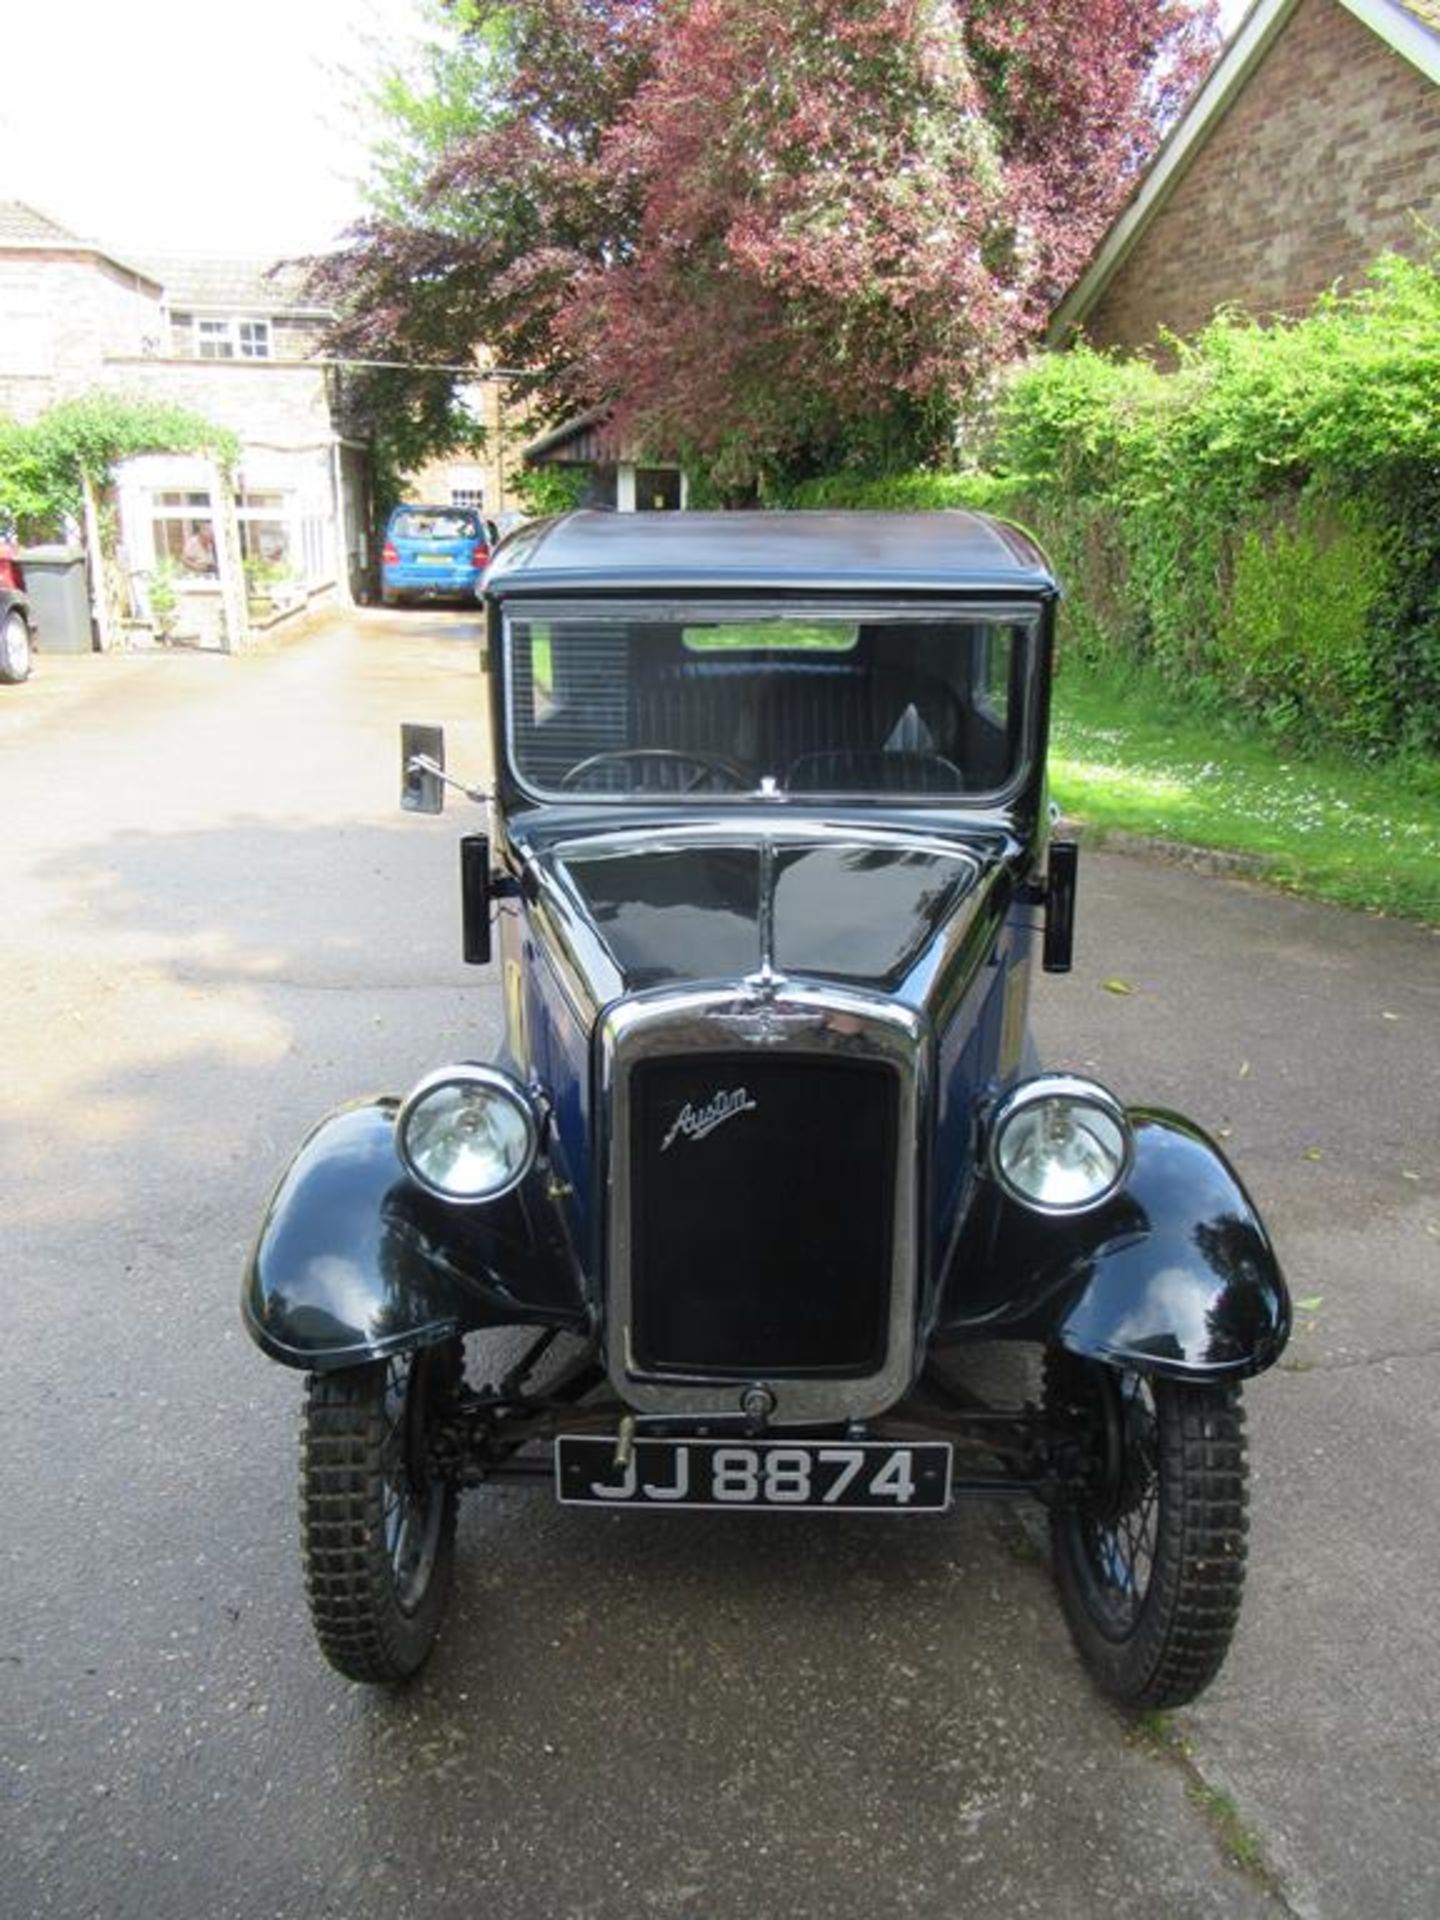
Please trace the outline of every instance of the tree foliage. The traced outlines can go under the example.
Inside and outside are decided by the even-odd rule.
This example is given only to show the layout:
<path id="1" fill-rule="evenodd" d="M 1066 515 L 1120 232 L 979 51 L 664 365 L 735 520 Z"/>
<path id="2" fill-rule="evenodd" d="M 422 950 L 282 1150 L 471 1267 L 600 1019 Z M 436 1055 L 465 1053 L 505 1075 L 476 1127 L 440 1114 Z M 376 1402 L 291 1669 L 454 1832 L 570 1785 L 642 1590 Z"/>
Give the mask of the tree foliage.
<path id="1" fill-rule="evenodd" d="M 995 258 L 1005 243 L 1006 201 L 999 159 L 954 10 L 878 0 L 842 8 L 785 0 L 694 0 L 657 51 L 650 76 L 601 150 L 615 178 L 632 182 L 642 218 L 631 255 L 581 268 L 555 326 L 586 392 L 601 392 L 660 441 L 725 454 L 741 474 L 754 446 L 825 451 L 845 439 L 845 423 L 869 414 L 941 433 L 948 395 L 974 380 L 1008 343 L 1011 301 Z"/>
<path id="2" fill-rule="evenodd" d="M 188 409 L 142 396 L 126 396 L 97 390 L 54 405 L 31 424 L 0 418 L 0 522 L 26 533 L 52 528 L 66 516 L 80 516 L 84 484 L 105 487 L 117 465 L 127 458 L 158 452 L 208 452 L 228 466 L 239 456 L 235 436 Z"/>
<path id="3" fill-rule="evenodd" d="M 1043 324 L 1057 299 L 1068 289 L 1119 210 L 1140 172 L 1214 60 L 1218 47 L 1217 12 L 1211 0 L 967 0 L 967 37 L 1001 147 L 1015 224 L 1024 237 L 1023 271 L 1015 276 L 1026 331 Z"/>
<path id="4" fill-rule="evenodd" d="M 367 219 L 319 270 L 323 290 L 345 308 L 331 345 L 346 353 L 453 365 L 482 343 L 506 365 L 534 370 L 533 399 L 548 419 L 595 404 L 613 409 L 616 432 L 660 450 L 685 450 L 740 483 L 766 468 L 931 452 L 945 440 L 958 398 L 1029 337 L 1100 235 L 1216 47 L 1213 0 L 459 0 L 418 82 L 391 80 L 380 103 L 387 125 Z"/>

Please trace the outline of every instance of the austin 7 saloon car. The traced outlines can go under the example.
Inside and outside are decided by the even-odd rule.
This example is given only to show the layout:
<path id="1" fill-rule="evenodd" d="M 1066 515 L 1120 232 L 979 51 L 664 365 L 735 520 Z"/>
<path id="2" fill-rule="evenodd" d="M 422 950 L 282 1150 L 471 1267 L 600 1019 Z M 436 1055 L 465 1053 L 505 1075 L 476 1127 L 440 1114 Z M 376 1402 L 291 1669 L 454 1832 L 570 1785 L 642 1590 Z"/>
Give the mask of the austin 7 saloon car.
<path id="1" fill-rule="evenodd" d="M 485 964 L 495 934 L 506 1024 L 495 1057 L 418 1064 L 415 1085 L 332 1113 L 301 1147 L 266 1211 L 244 1287 L 244 1318 L 265 1354 L 304 1373 L 300 1529 L 310 1612 L 325 1657 L 357 1681 L 404 1680 L 431 1651 L 452 1577 L 460 1492 L 502 1476 L 535 1475 L 561 1500 L 611 1513 L 844 1516 L 931 1525 L 962 1494 L 1043 1502 L 1060 1601 L 1080 1655 L 1103 1690 L 1131 1706 L 1186 1702 L 1212 1679 L 1231 1640 L 1244 1574 L 1246 1475 L 1240 1384 L 1280 1356 L 1291 1324 L 1286 1288 L 1257 1210 L 1218 1148 L 1187 1118 L 1122 1101 L 1095 1080 L 1041 1067 L 1028 1034 L 1031 967 L 1069 968 L 1077 850 L 1054 838 L 1044 768 L 1058 588 L 1038 547 L 1012 526 L 967 514 L 579 514 L 526 527 L 498 549 L 485 588 L 494 767 L 488 828 L 459 842 L 464 956 Z M 451 784 L 436 728 L 405 729 L 402 798 L 433 812 Z M 965 1348 L 1027 1342 L 1033 1359 L 1013 1397 L 975 1390 Z M 475 1371 L 476 1336 L 501 1327 L 506 1364 Z"/>

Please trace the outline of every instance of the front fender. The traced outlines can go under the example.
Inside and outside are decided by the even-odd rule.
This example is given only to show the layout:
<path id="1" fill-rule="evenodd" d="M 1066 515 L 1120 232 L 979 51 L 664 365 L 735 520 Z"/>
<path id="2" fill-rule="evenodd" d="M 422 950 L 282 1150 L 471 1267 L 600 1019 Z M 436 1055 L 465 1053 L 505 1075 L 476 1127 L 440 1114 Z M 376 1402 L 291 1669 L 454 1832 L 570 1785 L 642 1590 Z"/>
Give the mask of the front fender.
<path id="1" fill-rule="evenodd" d="M 321 1123 L 302 1146 L 269 1203 L 248 1267 L 241 1295 L 246 1330 L 268 1356 L 286 1365 L 321 1371 L 356 1365 L 482 1327 L 521 1323 L 585 1328 L 588 1318 L 567 1243 L 538 1168 L 519 1189 L 488 1206 L 455 1207 L 424 1193 L 407 1177 L 395 1151 L 393 1121 L 399 1102 L 387 1098 L 342 1109 Z"/>
<path id="2" fill-rule="evenodd" d="M 1134 1167 L 1119 1195 L 1093 1213 L 1066 1220 L 1040 1217 L 994 1194 L 984 1250 L 971 1233 L 962 1240 L 946 1292 L 949 1322 L 936 1334 L 940 1343 L 983 1335 L 1037 1339 L 1085 1357 L 1179 1378 L 1239 1378 L 1262 1371 L 1277 1361 L 1289 1337 L 1292 1313 L 1287 1289 L 1264 1225 L 1234 1171 L 1216 1145 L 1195 1125 L 1170 1113 L 1133 1110 Z M 965 1312 L 967 1292 L 980 1313 Z"/>

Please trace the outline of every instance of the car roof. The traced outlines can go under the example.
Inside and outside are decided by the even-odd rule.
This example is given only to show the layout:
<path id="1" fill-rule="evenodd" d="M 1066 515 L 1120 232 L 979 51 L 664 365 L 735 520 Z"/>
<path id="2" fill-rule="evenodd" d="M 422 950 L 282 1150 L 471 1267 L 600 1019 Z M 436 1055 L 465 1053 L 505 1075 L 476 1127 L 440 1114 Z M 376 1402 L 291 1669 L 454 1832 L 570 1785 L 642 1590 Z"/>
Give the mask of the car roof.
<path id="1" fill-rule="evenodd" d="M 607 510 L 581 510 L 556 519 L 534 523 L 510 535 L 492 563 L 486 589 L 495 594 L 592 590 L 691 588 L 880 592 L 890 591 L 1055 593 L 1055 579 L 1039 546 L 1018 527 L 976 512 L 779 511 L 621 513 Z"/>

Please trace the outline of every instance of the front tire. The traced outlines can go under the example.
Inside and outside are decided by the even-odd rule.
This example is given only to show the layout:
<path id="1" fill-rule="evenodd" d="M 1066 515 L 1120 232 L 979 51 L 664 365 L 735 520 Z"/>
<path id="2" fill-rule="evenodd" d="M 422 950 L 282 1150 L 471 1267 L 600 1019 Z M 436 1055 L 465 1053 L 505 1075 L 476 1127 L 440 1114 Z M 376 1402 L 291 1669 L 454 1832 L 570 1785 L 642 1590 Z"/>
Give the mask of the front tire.
<path id="1" fill-rule="evenodd" d="M 17 609 L 12 609 L 6 616 L 0 630 L 0 682 L 11 684 L 21 683 L 29 677 L 32 667 L 32 646 L 29 628 L 23 614 Z"/>
<path id="2" fill-rule="evenodd" d="M 302 1557 L 312 1621 L 322 1652 L 333 1667 L 351 1680 L 391 1685 L 411 1677 L 427 1659 L 438 1633 L 452 1583 L 458 1495 L 456 1484 L 438 1472 L 433 1451 L 438 1429 L 453 1405 L 462 1378 L 461 1345 L 456 1341 L 340 1372 L 309 1376 L 303 1416 L 301 1462 Z"/>
<path id="3" fill-rule="evenodd" d="M 1052 1552 L 1061 1606 L 1081 1658 L 1102 1690 L 1128 1707 L 1168 1708 L 1186 1704 L 1201 1694 L 1224 1662 L 1238 1615 L 1246 1568 L 1247 1470 L 1243 1415 L 1238 1385 L 1196 1385 L 1051 1353 L 1046 1356 L 1046 1404 L 1053 1431 L 1065 1447 L 1078 1441 L 1085 1466 L 1082 1487 L 1051 1510 Z"/>

